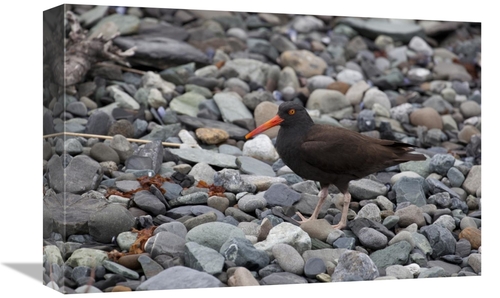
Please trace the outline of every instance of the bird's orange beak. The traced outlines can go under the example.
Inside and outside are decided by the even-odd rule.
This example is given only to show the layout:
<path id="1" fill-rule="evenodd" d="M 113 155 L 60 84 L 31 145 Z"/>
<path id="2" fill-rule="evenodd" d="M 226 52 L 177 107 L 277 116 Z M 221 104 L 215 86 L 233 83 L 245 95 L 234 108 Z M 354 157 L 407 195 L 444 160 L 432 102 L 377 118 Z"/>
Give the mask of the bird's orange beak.
<path id="1" fill-rule="evenodd" d="M 277 115 L 272 118 L 255 129 L 249 133 L 245 136 L 245 139 L 248 139 L 256 135 L 273 127 L 278 125 L 285 120 L 283 119 Z"/>

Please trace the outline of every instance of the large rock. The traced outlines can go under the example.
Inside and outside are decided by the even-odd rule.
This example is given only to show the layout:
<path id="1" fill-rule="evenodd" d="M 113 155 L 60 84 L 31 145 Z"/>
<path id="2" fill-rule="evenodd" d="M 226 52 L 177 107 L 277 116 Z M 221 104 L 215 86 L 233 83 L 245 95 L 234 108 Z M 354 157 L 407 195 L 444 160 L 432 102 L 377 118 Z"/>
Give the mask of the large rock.
<path id="1" fill-rule="evenodd" d="M 52 227 L 54 232 L 60 233 L 65 238 L 75 234 L 89 234 L 89 228 L 88 224 L 90 216 L 106 206 L 106 201 L 104 197 L 95 197 L 89 194 L 87 195 L 81 195 L 69 193 L 61 193 L 57 194 L 52 191 L 50 191 L 45 194 L 43 205 L 48 212 L 44 212 L 44 222 L 53 223 Z M 50 216 L 50 218 L 45 217 Z"/>
<path id="2" fill-rule="evenodd" d="M 360 280 L 373 280 L 379 276 L 379 272 L 375 263 L 371 260 L 369 256 L 361 252 L 356 251 L 352 250 L 347 250 L 339 258 L 337 267 L 332 275 L 331 280 L 333 282 L 349 281 Z"/>
<path id="3" fill-rule="evenodd" d="M 85 155 L 79 155 L 74 157 L 64 169 L 63 166 L 63 160 L 58 155 L 53 155 L 48 162 L 47 166 L 49 185 L 52 188 L 58 193 L 65 192 L 80 194 L 90 190 L 95 190 L 100 183 L 103 175 L 103 171 L 99 163 Z"/>
<path id="4" fill-rule="evenodd" d="M 342 18 L 340 21 L 344 24 L 348 25 L 354 29 L 360 34 L 366 37 L 373 39 L 377 38 L 380 35 L 390 36 L 394 41 L 401 41 L 406 43 L 416 36 L 424 37 L 425 35 L 423 28 L 414 22 L 404 20 L 369 18 L 371 19 L 353 18 Z"/>
<path id="5" fill-rule="evenodd" d="M 133 36 L 121 36 L 114 39 L 113 43 L 124 50 L 128 49 L 135 46 L 136 47 L 134 55 L 128 58 L 132 62 L 146 66 L 163 69 L 173 65 L 179 65 L 191 62 L 195 62 L 200 65 L 206 65 L 210 63 L 209 58 L 201 51 L 187 43 L 173 39 L 161 36 L 139 35 Z"/>
<path id="6" fill-rule="evenodd" d="M 149 279 L 139 285 L 136 291 L 149 290 L 183 289 L 203 288 L 220 287 L 224 286 L 219 279 L 208 273 L 182 266 L 175 266 L 166 269 Z"/>
<path id="7" fill-rule="evenodd" d="M 135 223 L 134 216 L 124 207 L 118 204 L 109 204 L 96 212 L 90 214 L 88 223 L 89 233 L 95 240 L 104 243 L 112 243 L 112 238 L 123 232 L 131 230 Z"/>

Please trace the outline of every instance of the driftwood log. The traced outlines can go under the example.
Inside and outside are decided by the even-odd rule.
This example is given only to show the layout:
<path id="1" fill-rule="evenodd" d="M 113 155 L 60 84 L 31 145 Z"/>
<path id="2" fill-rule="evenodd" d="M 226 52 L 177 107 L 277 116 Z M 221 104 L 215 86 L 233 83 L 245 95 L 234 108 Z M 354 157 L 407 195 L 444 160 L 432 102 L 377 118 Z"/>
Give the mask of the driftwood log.
<path id="1" fill-rule="evenodd" d="M 93 35 L 88 36 L 88 32 L 81 27 L 76 15 L 70 11 L 66 11 L 65 15 L 70 28 L 66 45 L 66 51 L 63 53 L 63 44 L 59 42 L 61 39 L 57 38 L 49 44 L 47 49 L 44 48 L 44 54 L 50 56 L 46 60 L 50 63 L 49 67 L 53 75 L 52 81 L 58 85 L 67 88 L 83 81 L 84 77 L 96 63 L 106 61 L 111 61 L 125 67 L 131 67 L 125 58 L 134 55 L 134 47 L 124 51 L 113 44 L 113 39 L 119 35 L 118 31 L 111 35 L 107 36 L 103 34 Z M 62 53 L 65 59 L 58 59 Z"/>
<path id="2" fill-rule="evenodd" d="M 131 48 L 123 52 L 117 47 L 113 45 L 112 40 L 119 35 L 119 31 L 109 37 L 105 37 L 102 33 L 95 37 L 91 36 L 87 37 L 87 32 L 83 30 L 75 15 L 69 10 L 66 15 L 71 28 L 69 35 L 69 41 L 67 47 L 64 66 L 65 73 L 64 82 L 66 86 L 75 84 L 81 81 L 95 63 L 108 60 L 113 61 L 123 66 L 130 67 L 130 65 L 125 58 L 134 54 L 135 48 Z"/>

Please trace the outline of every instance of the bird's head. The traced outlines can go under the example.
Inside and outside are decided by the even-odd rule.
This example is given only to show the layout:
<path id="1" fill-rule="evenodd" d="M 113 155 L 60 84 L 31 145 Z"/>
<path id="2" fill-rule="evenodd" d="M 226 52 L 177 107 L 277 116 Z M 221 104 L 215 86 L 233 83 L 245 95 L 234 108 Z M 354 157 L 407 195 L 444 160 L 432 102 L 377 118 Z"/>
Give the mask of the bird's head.
<path id="1" fill-rule="evenodd" d="M 283 127 L 291 126 L 296 125 L 306 125 L 310 123 L 312 124 L 312 120 L 306 110 L 303 106 L 297 103 L 291 102 L 285 102 L 280 105 L 276 116 L 275 116 L 252 131 L 245 136 L 246 140 L 254 136 L 275 126 L 279 125 Z"/>

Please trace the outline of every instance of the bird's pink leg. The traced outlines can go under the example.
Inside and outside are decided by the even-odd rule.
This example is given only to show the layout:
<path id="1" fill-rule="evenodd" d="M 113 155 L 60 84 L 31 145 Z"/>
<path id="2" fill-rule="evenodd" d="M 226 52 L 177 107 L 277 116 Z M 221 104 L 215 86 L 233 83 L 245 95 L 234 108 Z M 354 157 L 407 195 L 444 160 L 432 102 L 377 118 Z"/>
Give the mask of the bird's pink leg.
<path id="1" fill-rule="evenodd" d="M 347 219 L 347 214 L 348 212 L 351 199 L 351 196 L 349 192 L 347 190 L 344 194 L 344 197 L 343 208 L 340 222 L 336 225 L 333 225 L 333 228 L 340 229 L 342 229 L 346 227 Z"/>
<path id="2" fill-rule="evenodd" d="M 302 223 L 312 220 L 313 220 L 317 219 L 322 206 L 325 200 L 328 195 L 328 186 L 324 186 L 320 191 L 318 194 L 319 200 L 310 218 L 308 219 L 303 216 L 300 212 L 296 212 L 296 213 L 301 219 L 301 221 L 297 221 L 297 222 Z"/>

